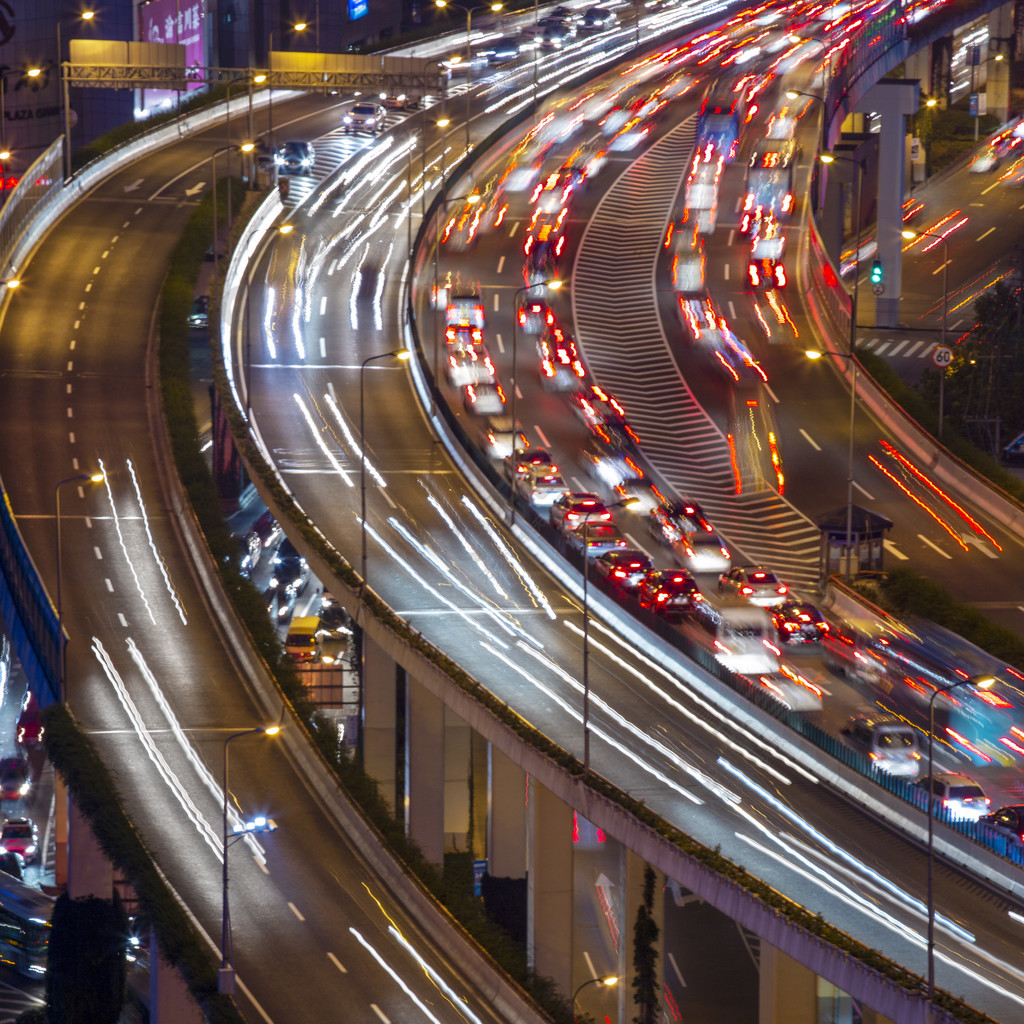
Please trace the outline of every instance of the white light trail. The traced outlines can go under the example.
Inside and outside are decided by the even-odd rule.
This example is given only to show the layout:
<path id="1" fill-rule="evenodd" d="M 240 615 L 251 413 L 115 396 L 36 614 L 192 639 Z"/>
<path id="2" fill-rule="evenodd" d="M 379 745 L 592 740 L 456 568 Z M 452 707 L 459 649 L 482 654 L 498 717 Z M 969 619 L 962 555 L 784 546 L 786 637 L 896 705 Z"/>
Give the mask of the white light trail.
<path id="1" fill-rule="evenodd" d="M 302 398 L 299 394 L 293 392 L 293 397 L 318 446 L 331 465 L 349 487 L 354 487 L 355 485 L 349 473 L 343 468 L 334 454 L 328 447 L 322 436 L 322 432 L 313 419 Z"/>
<path id="2" fill-rule="evenodd" d="M 390 545 L 383 538 L 372 526 L 366 523 L 365 528 L 369 536 L 373 537 L 386 553 L 411 577 L 417 582 L 434 598 L 462 618 L 466 624 L 489 639 L 508 649 L 509 645 L 500 640 L 478 623 L 462 609 L 458 608 L 455 604 L 422 578 L 422 573 L 415 568 Z"/>
<path id="3" fill-rule="evenodd" d="M 803 776 L 806 780 L 815 784 L 819 782 L 818 778 L 801 765 L 786 757 L 759 736 L 740 725 L 676 676 L 672 674 L 637 648 L 626 647 L 630 654 L 653 672 L 659 675 L 685 694 L 693 703 L 702 708 L 722 724 L 733 728 L 752 744 L 783 762 L 788 769 Z M 624 641 L 597 619 L 591 619 L 591 631 L 599 632 L 625 647 Z"/>
<path id="4" fill-rule="evenodd" d="M 434 496 L 428 494 L 427 499 L 437 512 L 449 529 L 480 571 L 491 583 L 495 591 L 500 597 L 507 598 L 508 594 L 497 579 L 490 571 L 486 564 L 447 511 Z"/>
<path id="5" fill-rule="evenodd" d="M 324 399 L 334 415 L 337 422 L 345 437 L 346 442 L 353 451 L 355 461 L 361 462 L 364 458 L 361 448 L 355 436 L 350 429 L 337 404 L 335 397 L 325 392 Z M 371 462 L 368 456 L 365 456 L 365 468 L 378 486 L 385 489 L 387 484 L 382 476 Z"/>
<path id="6" fill-rule="evenodd" d="M 157 621 L 154 613 L 148 601 L 137 572 L 128 551 L 127 547 L 121 528 L 120 520 L 115 505 L 110 484 L 110 475 L 106 470 L 102 459 L 98 459 L 99 470 L 104 474 L 104 484 L 110 506 L 112 518 L 121 548 L 144 606 L 153 624 Z"/>
<path id="7" fill-rule="evenodd" d="M 435 551 L 415 538 L 407 528 L 393 517 L 389 517 L 388 522 L 406 541 L 413 548 L 436 569 L 447 582 L 461 592 L 483 611 L 494 623 L 511 637 L 529 635 L 524 630 L 487 602 L 478 594 L 456 577 L 452 567 L 448 566 Z"/>
<path id="8" fill-rule="evenodd" d="M 620 753 L 672 791 L 700 806 L 704 801 L 656 768 L 648 761 L 619 743 L 597 725 L 591 722 L 590 731 L 593 735 L 598 736 Z M 490 647 L 485 643 L 481 643 L 483 649 L 501 661 L 561 708 L 571 717 L 582 724 L 582 714 L 576 707 L 549 687 L 542 683 L 523 666 L 502 652 Z M 684 762 L 678 762 L 685 770 L 691 766 L 686 766 Z"/>
<path id="9" fill-rule="evenodd" d="M 645 686 L 661 700 L 678 713 L 713 736 L 718 744 L 727 746 L 739 755 L 745 758 L 779 782 L 790 786 L 791 780 L 715 728 L 656 685 L 633 665 L 616 654 L 609 648 L 590 636 L 588 643 L 593 650 L 599 651 Z M 563 620 L 564 624 L 580 637 L 583 629 L 569 620 Z M 731 726 L 743 735 L 746 731 L 735 723 L 729 722 Z"/>
<path id="10" fill-rule="evenodd" d="M 380 966 L 433 1024 L 444 1024 L 411 989 L 392 967 L 386 963 L 383 957 L 354 927 L 350 927 L 349 931 L 377 962 Z"/>
<path id="11" fill-rule="evenodd" d="M 530 592 L 538 606 L 542 608 L 550 620 L 555 620 L 556 616 L 546 597 L 511 550 L 500 537 L 492 525 L 470 499 L 468 495 L 463 495 L 461 500 L 463 504 L 477 520 L 506 561 Z"/>
<path id="12" fill-rule="evenodd" d="M 180 620 L 183 625 L 187 625 L 187 618 L 177 592 L 170 580 L 166 566 L 156 547 L 150 528 L 148 516 L 135 470 L 132 460 L 128 458 L 127 465 L 134 487 L 145 530 L 154 559 L 163 577 L 166 588 L 179 615 Z"/>
<path id="13" fill-rule="evenodd" d="M 188 793 L 157 748 L 147 728 L 137 707 L 132 700 L 124 683 L 99 639 L 92 637 L 92 649 L 127 714 L 144 749 L 171 792 L 197 831 L 219 860 L 223 860 L 221 839 L 205 820 Z"/>

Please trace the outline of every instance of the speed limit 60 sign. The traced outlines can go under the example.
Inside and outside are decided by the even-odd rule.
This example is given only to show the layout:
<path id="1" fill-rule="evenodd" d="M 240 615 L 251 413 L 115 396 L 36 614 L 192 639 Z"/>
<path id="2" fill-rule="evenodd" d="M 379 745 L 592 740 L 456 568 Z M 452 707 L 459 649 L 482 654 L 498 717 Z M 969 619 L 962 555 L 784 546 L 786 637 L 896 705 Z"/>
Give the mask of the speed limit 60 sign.
<path id="1" fill-rule="evenodd" d="M 932 353 L 932 360 L 934 365 L 938 368 L 943 369 L 949 367 L 953 360 L 953 350 L 946 346 L 937 346 Z"/>

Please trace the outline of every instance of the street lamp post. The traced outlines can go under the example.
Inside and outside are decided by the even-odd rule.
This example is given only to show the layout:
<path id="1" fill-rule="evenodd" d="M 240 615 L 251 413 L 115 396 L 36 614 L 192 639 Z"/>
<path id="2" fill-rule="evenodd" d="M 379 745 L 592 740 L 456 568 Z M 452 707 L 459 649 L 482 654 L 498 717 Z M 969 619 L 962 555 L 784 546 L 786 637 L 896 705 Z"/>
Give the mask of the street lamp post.
<path id="1" fill-rule="evenodd" d="M 472 7 L 467 7 L 449 0 L 435 0 L 435 5 L 440 8 L 455 7 L 463 11 L 466 15 L 466 123 L 465 127 L 466 141 L 466 151 L 470 149 L 470 99 L 472 66 L 471 57 L 471 25 L 472 15 L 475 10 L 483 10 L 484 6 Z M 500 12 L 504 4 L 498 1 L 485 6 L 494 13 Z"/>
<path id="2" fill-rule="evenodd" d="M 930 1003 L 934 997 L 934 930 L 935 912 L 933 887 L 934 835 L 934 796 L 932 783 L 934 742 L 934 702 L 937 697 L 959 687 L 970 684 L 981 690 L 989 690 L 997 681 L 991 677 L 972 677 L 957 681 L 944 687 L 936 688 L 929 699 L 928 766 L 927 785 L 927 815 L 928 819 L 927 844 L 927 981 L 926 997 Z"/>
<path id="3" fill-rule="evenodd" d="M 590 761 L 590 730 L 589 726 L 590 714 L 589 657 L 589 518 L 597 511 L 583 512 L 583 558 L 584 562 L 583 583 L 583 645 L 582 654 L 583 682 L 583 696 L 582 713 L 584 744 L 584 771 L 589 773 Z M 635 507 L 638 503 L 637 498 L 626 498 L 604 506 L 606 510 Z"/>
<path id="4" fill-rule="evenodd" d="M 271 65 L 275 27 L 270 30 L 268 39 L 267 70 L 266 78 L 268 89 L 268 142 L 269 148 L 273 153 L 273 112 L 272 108 L 273 88 L 272 69 Z M 300 21 L 288 26 L 293 32 L 303 32 L 307 26 L 305 22 Z"/>
<path id="5" fill-rule="evenodd" d="M 254 148 L 254 143 L 248 141 L 239 146 L 231 145 L 220 147 L 211 154 L 213 234 L 213 270 L 214 292 L 216 292 L 218 280 L 218 216 L 216 159 L 218 155 L 238 151 L 245 153 L 251 153 Z M 229 167 L 228 194 L 228 229 L 230 233 L 232 216 L 231 203 L 230 169 Z"/>
<path id="6" fill-rule="evenodd" d="M 863 178 L 863 167 L 860 161 L 831 154 L 822 154 L 821 161 L 828 164 L 838 159 L 857 168 L 857 197 L 854 228 L 854 280 L 851 303 L 848 352 L 845 356 L 849 361 L 852 369 L 851 378 L 850 425 L 848 459 L 846 537 L 846 580 L 852 579 L 852 533 L 854 470 L 854 460 L 856 392 L 858 366 L 855 356 L 857 307 L 858 309 L 861 217 Z"/>
<path id="7" fill-rule="evenodd" d="M 72 174 L 71 164 L 70 115 L 69 86 L 62 58 L 62 49 L 61 26 L 63 21 L 76 20 L 91 21 L 95 16 L 95 10 L 86 10 L 71 17 L 57 18 L 56 25 L 58 66 L 60 74 L 62 97 L 62 125 L 64 137 L 64 181 L 70 180 Z"/>
<path id="8" fill-rule="evenodd" d="M 510 513 L 509 526 L 513 527 L 515 523 L 515 501 L 514 482 L 516 470 L 516 452 L 518 425 L 517 420 L 517 360 L 518 338 L 518 300 L 520 295 L 524 295 L 536 288 L 547 287 L 557 291 L 562 287 L 562 281 L 556 279 L 540 281 L 517 288 L 514 293 L 512 305 L 513 323 L 511 373 L 510 383 L 511 399 L 512 436 L 509 485 L 510 489 L 509 504 Z"/>
<path id="9" fill-rule="evenodd" d="M 919 237 L 930 237 L 942 242 L 943 248 L 943 301 L 941 331 L 941 346 L 945 348 L 947 339 L 948 297 L 948 242 L 946 236 L 924 231 L 916 231 L 907 229 L 902 231 L 903 238 L 909 240 Z M 942 367 L 940 373 L 939 405 L 938 416 L 938 428 L 937 434 L 940 439 L 943 432 L 944 408 L 944 382 L 947 371 Z"/>
<path id="10" fill-rule="evenodd" d="M 222 818 L 223 832 L 222 855 L 222 911 L 221 964 L 218 974 L 218 992 L 233 995 L 235 988 L 228 891 L 229 892 L 228 858 L 229 841 L 228 820 L 229 766 L 229 745 L 234 740 L 247 735 L 260 734 L 273 737 L 280 732 L 280 726 L 272 725 L 252 728 L 233 733 L 225 739 L 223 750 L 223 785 Z M 258 831 L 270 831 L 277 826 L 269 819 L 258 819 L 251 828 L 247 826 L 242 834 Z"/>
<path id="11" fill-rule="evenodd" d="M 359 386 L 359 433 L 360 455 L 360 516 L 361 538 L 361 573 L 360 594 L 365 589 L 367 574 L 366 490 L 366 459 L 364 387 L 365 370 L 371 362 L 392 358 L 407 362 L 411 354 L 408 350 L 393 350 L 367 357 L 360 365 Z"/>
<path id="12" fill-rule="evenodd" d="M 571 1003 L 573 1010 L 575 1010 L 576 1001 L 581 991 L 591 985 L 595 984 L 608 987 L 612 987 L 618 984 L 619 978 L 616 976 L 606 976 L 604 977 L 598 977 L 589 979 L 578 986 L 573 995 Z"/>
<path id="13" fill-rule="evenodd" d="M 54 492 L 55 513 L 56 581 L 57 643 L 57 699 L 65 703 L 66 699 L 65 687 L 66 657 L 63 633 L 62 574 L 61 511 L 60 495 L 62 487 L 70 483 L 87 481 L 98 483 L 104 481 L 104 473 L 91 474 L 81 473 L 61 480 L 55 485 Z"/>

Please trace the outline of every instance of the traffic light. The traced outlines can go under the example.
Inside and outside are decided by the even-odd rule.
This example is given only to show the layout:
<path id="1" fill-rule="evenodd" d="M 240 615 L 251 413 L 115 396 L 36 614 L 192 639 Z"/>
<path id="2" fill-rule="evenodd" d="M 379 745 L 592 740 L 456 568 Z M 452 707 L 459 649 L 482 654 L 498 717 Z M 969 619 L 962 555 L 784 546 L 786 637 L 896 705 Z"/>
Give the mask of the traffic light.
<path id="1" fill-rule="evenodd" d="M 870 280 L 872 284 L 881 284 L 883 281 L 883 270 L 881 260 L 875 259 L 872 264 L 870 276 Z"/>

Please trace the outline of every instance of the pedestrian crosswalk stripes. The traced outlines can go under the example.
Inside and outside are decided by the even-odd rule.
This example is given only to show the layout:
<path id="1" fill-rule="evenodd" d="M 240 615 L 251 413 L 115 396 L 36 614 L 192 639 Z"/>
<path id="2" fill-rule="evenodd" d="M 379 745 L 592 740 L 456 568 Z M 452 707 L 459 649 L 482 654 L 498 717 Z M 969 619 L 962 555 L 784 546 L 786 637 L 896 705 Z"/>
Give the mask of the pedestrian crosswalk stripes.
<path id="1" fill-rule="evenodd" d="M 699 405 L 676 366 L 660 318 L 653 281 L 654 269 L 695 137 L 693 119 L 674 130 L 631 165 L 604 196 L 584 233 L 574 265 L 572 298 L 578 341 L 595 380 L 622 401 L 648 460 L 674 492 L 699 501 L 740 562 L 766 563 L 796 584 L 817 581 L 819 533 L 815 526 L 775 492 L 766 488 L 737 495 L 728 439 Z"/>

